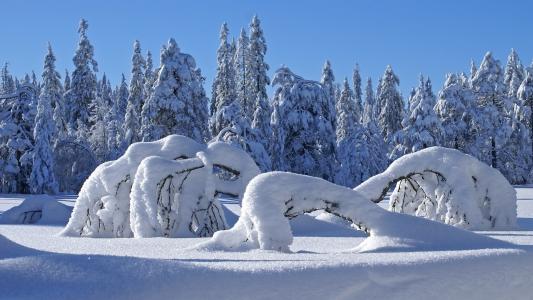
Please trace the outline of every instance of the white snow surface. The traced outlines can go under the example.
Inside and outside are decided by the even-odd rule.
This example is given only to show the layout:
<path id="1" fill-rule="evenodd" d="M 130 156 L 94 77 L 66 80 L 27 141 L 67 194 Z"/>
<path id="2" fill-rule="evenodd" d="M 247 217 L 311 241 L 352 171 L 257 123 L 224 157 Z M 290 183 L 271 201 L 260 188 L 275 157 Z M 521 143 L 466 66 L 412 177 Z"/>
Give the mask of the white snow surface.
<path id="1" fill-rule="evenodd" d="M 509 229 L 516 226 L 516 194 L 514 189 L 500 172 L 471 156 L 454 149 L 439 147 L 432 147 L 404 156 L 396 160 L 383 172 L 370 178 L 354 189 L 365 198 L 378 203 L 389 189 L 390 185 L 399 181 L 391 197 L 391 210 L 416 215 L 462 228 L 482 230 L 499 229 Z M 420 191 L 424 190 L 426 194 L 417 193 L 411 188 L 412 182 L 408 183 L 405 178 L 414 182 L 415 185 L 420 185 Z"/>
<path id="2" fill-rule="evenodd" d="M 495 248 L 508 248 L 513 246 L 508 244 L 452 226 L 405 214 L 390 212 L 380 207 L 358 192 L 345 187 L 339 186 L 322 179 L 298 174 L 282 172 L 270 172 L 258 175 L 247 185 L 242 205 L 242 213 L 238 221 L 231 229 L 216 232 L 211 240 L 199 246 L 199 249 L 239 251 L 250 249 L 276 250 L 288 252 L 293 241 L 293 236 L 288 218 L 292 218 L 305 213 L 322 209 L 346 219 L 365 232 L 370 236 L 353 250 L 360 252 L 393 251 L 452 250 Z"/>
<path id="3" fill-rule="evenodd" d="M 68 220 L 72 211 L 72 207 L 61 203 L 54 199 L 53 197 L 45 195 L 26 195 L 24 200 L 18 205 L 11 208 L 0 214 L 0 224 L 47 224 L 64 225 Z"/>
<path id="4" fill-rule="evenodd" d="M 93 239 L 57 236 L 63 227 L 38 225 L 0 225 L 0 299 L 203 299 L 330 299 L 531 299 L 533 289 L 533 187 L 518 187 L 518 228 L 508 231 L 483 231 L 479 234 L 515 244 L 515 249 L 483 249 L 475 250 L 359 253 L 349 250 L 367 238 L 360 232 L 321 221 L 333 219 L 324 213 L 319 213 L 320 220 L 316 220 L 309 215 L 300 216 L 290 221 L 294 237 L 289 253 L 275 251 L 255 250 L 244 252 L 207 252 L 193 249 L 199 242 L 209 240 L 205 238 Z M 0 195 L 0 213 L 21 203 L 25 195 Z M 229 226 L 239 212 L 237 201 L 222 201 Z M 72 196 L 66 196 L 59 201 L 73 206 Z M 385 200 L 379 206 L 388 207 Z"/>
<path id="5" fill-rule="evenodd" d="M 200 144 L 184 136 L 172 135 L 154 142 L 141 142 L 132 144 L 123 156 L 116 160 L 102 164 L 95 170 L 83 185 L 69 222 L 61 234 L 67 236 L 112 237 L 195 236 L 211 236 L 214 231 L 226 228 L 224 217 L 218 201 L 218 194 L 229 194 L 241 200 L 248 181 L 261 172 L 252 158 L 239 148 L 222 142 L 213 142 L 208 145 Z"/>

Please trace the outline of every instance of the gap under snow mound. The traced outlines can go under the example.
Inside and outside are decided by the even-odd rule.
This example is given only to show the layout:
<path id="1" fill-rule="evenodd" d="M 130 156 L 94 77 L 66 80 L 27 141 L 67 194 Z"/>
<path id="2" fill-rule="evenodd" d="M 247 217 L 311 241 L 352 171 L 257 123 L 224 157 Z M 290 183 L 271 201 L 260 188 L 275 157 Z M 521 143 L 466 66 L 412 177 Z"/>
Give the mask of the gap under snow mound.
<path id="1" fill-rule="evenodd" d="M 369 237 L 353 250 L 361 252 L 399 251 L 450 250 L 482 249 L 489 248 L 512 248 L 514 245 L 448 225 L 417 217 L 388 211 L 380 207 L 358 192 L 329 182 L 319 178 L 284 172 L 272 172 L 259 175 L 250 182 L 245 191 L 240 218 L 231 229 L 216 232 L 212 239 L 197 246 L 199 249 L 239 251 L 251 249 L 273 250 L 287 252 L 294 239 L 288 219 L 317 210 L 323 210 L 348 220 L 360 229 L 368 233 Z"/>
<path id="2" fill-rule="evenodd" d="M 0 224 L 32 224 L 55 225 L 63 225 L 67 223 L 72 211 L 72 207 L 63 204 L 54 199 L 53 197 L 45 195 L 28 195 L 26 199 L 19 205 L 11 208 L 0 215 Z"/>
<path id="3" fill-rule="evenodd" d="M 516 191 L 500 172 L 471 156 L 454 149 L 439 147 L 432 147 L 404 156 L 396 160 L 383 172 L 370 178 L 354 189 L 365 198 L 375 202 L 380 202 L 392 185 L 396 185 L 389 202 L 389 210 L 409 214 L 441 222 L 458 227 L 473 230 L 513 229 L 517 227 L 517 203 Z"/>

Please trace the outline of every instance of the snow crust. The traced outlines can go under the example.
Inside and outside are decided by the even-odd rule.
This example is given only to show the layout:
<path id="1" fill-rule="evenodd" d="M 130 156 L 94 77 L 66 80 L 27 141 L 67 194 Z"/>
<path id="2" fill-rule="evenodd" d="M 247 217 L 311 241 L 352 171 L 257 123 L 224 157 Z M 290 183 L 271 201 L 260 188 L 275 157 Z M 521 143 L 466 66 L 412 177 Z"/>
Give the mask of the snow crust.
<path id="1" fill-rule="evenodd" d="M 66 224 L 72 211 L 72 207 L 63 204 L 54 199 L 53 197 L 45 195 L 32 195 L 27 197 L 24 201 L 18 205 L 7 210 L 0 215 L 0 224 L 49 224 L 62 225 Z"/>
<path id="2" fill-rule="evenodd" d="M 361 193 L 344 187 L 339 186 L 318 178 L 283 172 L 271 172 L 258 175 L 247 186 L 242 204 L 241 217 L 231 229 L 216 232 L 210 241 L 198 245 L 198 249 L 239 251 L 251 249 L 261 249 L 288 252 L 293 239 L 289 218 L 317 210 L 324 210 L 348 220 L 361 230 L 369 234 L 369 237 L 353 250 L 358 252 L 442 250 L 479 249 L 488 248 L 509 248 L 509 244 L 444 224 L 404 214 L 390 212 L 378 206 Z"/>
<path id="3" fill-rule="evenodd" d="M 381 201 L 392 184 L 397 183 L 389 201 L 389 210 L 419 216 L 463 228 L 481 230 L 514 228 L 517 226 L 516 193 L 514 189 L 499 171 L 460 151 L 441 147 L 431 147 L 412 154 L 408 154 L 393 162 L 384 172 L 370 178 L 354 189 L 365 198 L 375 202 Z"/>

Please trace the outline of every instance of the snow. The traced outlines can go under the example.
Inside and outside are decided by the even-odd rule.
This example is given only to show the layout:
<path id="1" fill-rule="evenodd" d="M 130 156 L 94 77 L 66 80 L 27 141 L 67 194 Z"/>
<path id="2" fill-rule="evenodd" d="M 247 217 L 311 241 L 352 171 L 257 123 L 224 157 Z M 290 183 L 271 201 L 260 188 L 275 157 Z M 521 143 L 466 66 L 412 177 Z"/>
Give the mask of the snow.
<path id="1" fill-rule="evenodd" d="M 405 156 L 395 161 L 383 172 L 369 179 L 354 189 L 366 198 L 376 202 L 381 200 L 391 184 L 397 181 L 397 185 L 391 198 L 390 210 L 413 214 L 459 227 L 470 229 L 501 229 L 512 228 L 516 226 L 516 197 L 514 189 L 499 171 L 490 167 L 471 156 L 454 149 L 438 147 L 432 147 Z M 417 190 L 423 192 L 418 194 L 414 188 L 418 186 L 422 188 Z"/>
<path id="2" fill-rule="evenodd" d="M 123 156 L 116 161 L 106 162 L 97 168 L 83 186 L 77 201 L 71 218 L 62 234 L 68 236 L 110 237 L 197 236 L 211 236 L 214 231 L 227 228 L 218 200 L 218 195 L 231 195 L 240 200 L 247 183 L 260 172 L 253 159 L 238 147 L 219 142 L 213 142 L 206 146 L 184 136 L 172 135 L 155 142 L 142 142 L 132 144 Z"/>
<path id="3" fill-rule="evenodd" d="M 57 201 L 52 196 L 42 195 L 32 195 L 27 197 L 22 203 L 7 210 L 0 214 L 0 224 L 49 224 L 64 225 L 68 220 L 72 211 L 72 207 L 68 206 Z"/>
<path id="4" fill-rule="evenodd" d="M 242 204 L 242 213 L 238 221 L 231 229 L 216 232 L 211 240 L 198 246 L 201 249 L 209 250 L 242 251 L 252 249 L 272 250 L 290 252 L 293 236 L 288 219 L 309 212 L 322 209 L 350 221 L 359 229 L 369 234 L 369 237 L 353 250 L 357 252 L 411 251 L 438 250 L 454 250 L 496 248 L 513 248 L 511 244 L 506 243 L 451 226 L 404 214 L 388 212 L 370 201 L 369 195 L 336 185 L 319 178 L 284 172 L 271 172 L 258 175 L 247 186 Z M 375 186 L 379 187 L 380 181 L 375 176 L 373 181 Z M 442 155 L 441 149 L 430 149 Z M 367 192 L 372 184 L 367 184 Z"/>
<path id="5" fill-rule="evenodd" d="M 157 299 L 166 298 L 195 299 L 246 299 L 252 295 L 256 299 L 358 299 L 362 298 L 379 299 L 528 299 L 533 290 L 533 187 L 517 187 L 519 229 L 513 231 L 479 232 L 484 235 L 516 244 L 519 249 L 485 249 L 481 250 L 359 253 L 347 250 L 361 242 L 365 238 L 355 230 L 352 236 L 344 235 L 344 229 L 313 231 L 327 226 L 307 224 L 309 230 L 300 235 L 296 229 L 301 217 L 296 218 L 292 225 L 295 236 L 291 253 L 257 250 L 245 252 L 205 252 L 192 249 L 198 242 L 208 240 L 204 238 L 96 239 L 57 236 L 62 227 L 35 225 L 0 225 L 0 298 L 14 299 L 27 298 L 51 299 L 66 298 L 89 299 L 102 298 L 125 299 Z M 22 196 L 0 195 L 0 212 L 21 201 Z M 238 213 L 237 201 L 221 201 L 228 210 Z M 65 200 L 58 198 L 63 202 L 72 204 L 72 196 Z"/>

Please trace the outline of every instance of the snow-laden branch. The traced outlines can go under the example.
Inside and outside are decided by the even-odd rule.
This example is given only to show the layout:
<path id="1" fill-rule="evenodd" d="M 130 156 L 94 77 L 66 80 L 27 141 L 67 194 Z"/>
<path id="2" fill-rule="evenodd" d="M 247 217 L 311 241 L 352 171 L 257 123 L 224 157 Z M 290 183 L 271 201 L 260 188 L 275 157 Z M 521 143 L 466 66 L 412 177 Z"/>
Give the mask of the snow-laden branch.
<path id="1" fill-rule="evenodd" d="M 371 178 L 353 190 L 314 177 L 282 172 L 270 172 L 255 177 L 247 186 L 242 204 L 241 216 L 233 228 L 215 233 L 211 240 L 198 247 L 206 249 L 234 250 L 255 248 L 288 252 L 293 239 L 288 219 L 317 210 L 323 210 L 347 220 L 371 236 L 356 248 L 356 251 L 366 251 L 392 249 L 398 250 L 473 249 L 493 247 L 506 247 L 510 245 L 456 227 L 493 228 L 508 228 L 516 225 L 516 198 L 515 191 L 500 173 L 470 156 L 455 150 L 433 147 L 406 156 L 396 161 L 384 172 Z M 396 211 L 413 212 L 417 215 L 457 226 L 452 226 L 409 215 L 386 211 L 373 202 L 381 201 L 391 185 L 398 182 L 395 194 L 391 198 L 391 205 Z"/>
<path id="2" fill-rule="evenodd" d="M 404 214 L 390 212 L 380 207 L 358 192 L 315 177 L 283 172 L 272 172 L 259 175 L 250 182 L 245 192 L 240 218 L 233 228 L 215 233 L 212 239 L 198 246 L 200 249 L 236 251 L 250 249 L 258 249 L 282 251 L 289 251 L 293 238 L 288 218 L 317 210 L 324 210 L 352 222 L 360 229 L 368 233 L 369 237 L 354 250 L 362 252 L 380 250 L 399 250 L 403 251 L 426 250 L 472 249 L 498 247 L 508 247 L 508 244 L 480 235 L 444 224 Z"/>
<path id="3" fill-rule="evenodd" d="M 72 215 L 61 235 L 101 237 L 194 236 L 211 236 L 215 231 L 226 228 L 225 219 L 216 195 L 223 194 L 232 195 L 241 200 L 246 186 L 250 180 L 260 172 L 252 158 L 239 148 L 220 142 L 213 142 L 206 147 L 186 137 L 174 135 L 155 142 L 132 144 L 123 156 L 117 160 L 100 165 L 83 185 L 79 195 Z M 223 174 L 214 170 L 225 170 Z"/>
<path id="4" fill-rule="evenodd" d="M 368 199 L 374 202 L 381 202 L 391 186 L 397 183 L 388 206 L 393 211 L 407 213 L 443 222 L 447 224 L 469 229 L 506 229 L 516 227 L 516 193 L 514 189 L 499 171 L 460 151 L 441 147 L 431 147 L 402 157 L 395 161 L 383 172 L 370 178 L 354 189 Z"/>

